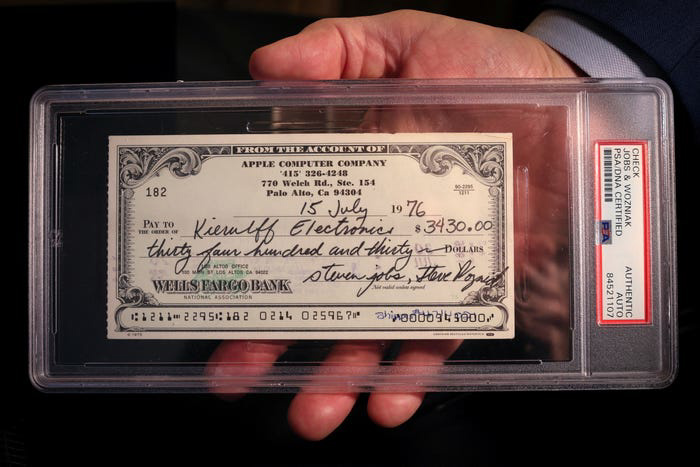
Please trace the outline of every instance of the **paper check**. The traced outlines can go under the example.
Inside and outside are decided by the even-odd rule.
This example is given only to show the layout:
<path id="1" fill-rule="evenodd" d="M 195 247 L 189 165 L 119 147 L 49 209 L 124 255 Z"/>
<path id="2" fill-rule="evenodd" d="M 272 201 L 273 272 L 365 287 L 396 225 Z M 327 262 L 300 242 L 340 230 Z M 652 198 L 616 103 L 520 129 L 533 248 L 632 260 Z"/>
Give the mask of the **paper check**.
<path id="1" fill-rule="evenodd" d="M 109 141 L 109 188 L 107 337 L 111 338 L 162 339 L 364 339 L 513 338 L 514 332 L 512 135 L 506 134 L 450 133 L 406 134 L 304 134 L 234 135 L 114 136 Z"/>

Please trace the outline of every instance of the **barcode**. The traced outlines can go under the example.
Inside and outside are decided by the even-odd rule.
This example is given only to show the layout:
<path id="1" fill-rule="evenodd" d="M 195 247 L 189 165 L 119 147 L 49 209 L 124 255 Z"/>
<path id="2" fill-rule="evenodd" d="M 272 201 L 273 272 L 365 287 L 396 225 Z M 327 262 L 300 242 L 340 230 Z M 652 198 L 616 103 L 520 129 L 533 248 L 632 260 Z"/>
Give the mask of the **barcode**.
<path id="1" fill-rule="evenodd" d="M 603 154 L 603 192 L 604 202 L 613 202 L 613 172 L 612 149 L 604 149 Z"/>

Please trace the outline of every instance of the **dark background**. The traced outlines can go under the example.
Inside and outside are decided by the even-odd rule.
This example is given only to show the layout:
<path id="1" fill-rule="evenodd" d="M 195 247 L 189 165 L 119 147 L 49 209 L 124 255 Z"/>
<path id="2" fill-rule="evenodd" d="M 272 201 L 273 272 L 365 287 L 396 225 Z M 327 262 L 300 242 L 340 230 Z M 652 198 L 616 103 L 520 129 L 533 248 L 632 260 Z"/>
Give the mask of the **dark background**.
<path id="1" fill-rule="evenodd" d="M 250 395 L 232 404 L 207 395 L 97 395 L 41 394 L 30 385 L 27 369 L 27 207 L 29 99 L 35 90 L 47 84 L 232 79 L 249 79 L 246 62 L 253 49 L 296 32 L 319 17 L 373 14 L 406 7 L 432 11 L 499 26 L 523 29 L 538 11 L 537 1 L 495 0 L 489 2 L 427 1 L 265 1 L 142 2 L 113 2 L 0 2 L 0 79 L 2 83 L 2 148 L 5 159 L 5 250 L 14 263 L 6 265 L 4 304 L 0 332 L 2 398 L 0 402 L 0 465 L 71 465 L 112 463 L 165 464 L 174 462 L 198 464 L 373 464 L 466 465 L 616 460 L 631 463 L 662 455 L 669 461 L 691 451 L 697 439 L 697 404 L 691 379 L 698 366 L 689 354 L 697 350 L 697 311 L 688 291 L 692 289 L 694 254 L 688 216 L 681 215 L 696 197 L 685 180 L 692 176 L 679 160 L 679 251 L 680 373 L 675 383 L 667 389 L 650 391 L 617 391 L 431 394 L 416 416 L 399 428 L 388 430 L 376 427 L 365 414 L 367 396 L 363 394 L 348 420 L 326 440 L 315 444 L 297 439 L 286 425 L 286 408 L 293 395 Z M 677 154 L 698 157 L 690 132 L 678 131 Z M 678 114 L 678 128 L 689 129 L 682 113 Z"/>

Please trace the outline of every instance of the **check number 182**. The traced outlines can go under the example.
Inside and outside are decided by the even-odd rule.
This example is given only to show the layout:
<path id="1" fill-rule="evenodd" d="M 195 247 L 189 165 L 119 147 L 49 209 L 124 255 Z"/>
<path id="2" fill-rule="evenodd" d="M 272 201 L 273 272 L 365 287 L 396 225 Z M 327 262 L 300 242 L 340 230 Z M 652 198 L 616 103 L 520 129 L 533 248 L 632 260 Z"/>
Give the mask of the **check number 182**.
<path id="1" fill-rule="evenodd" d="M 147 187 L 146 190 L 146 196 L 149 197 L 165 197 L 166 195 L 167 188 L 165 187 Z"/>

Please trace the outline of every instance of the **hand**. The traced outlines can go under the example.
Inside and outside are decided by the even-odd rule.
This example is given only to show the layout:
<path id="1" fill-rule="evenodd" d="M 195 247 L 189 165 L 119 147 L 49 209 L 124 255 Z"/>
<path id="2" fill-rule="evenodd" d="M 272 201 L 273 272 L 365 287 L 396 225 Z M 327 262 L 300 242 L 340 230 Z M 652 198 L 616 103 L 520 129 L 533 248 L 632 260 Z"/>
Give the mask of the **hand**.
<path id="1" fill-rule="evenodd" d="M 250 61 L 250 72 L 255 79 L 276 80 L 350 79 L 391 77 L 416 78 L 572 77 L 578 75 L 575 67 L 541 41 L 516 31 L 501 29 L 438 15 L 411 11 L 399 11 L 391 13 L 368 17 L 320 20 L 298 34 L 254 51 Z M 321 440 L 338 427 L 349 413 L 358 397 L 357 393 L 318 394 L 302 392 L 296 395 L 289 408 L 288 419 L 293 430 L 306 439 Z M 287 348 L 289 342 L 273 341 L 224 341 L 211 357 L 208 371 L 213 374 L 231 374 L 248 376 L 252 379 L 263 374 Z M 368 415 L 378 424 L 385 427 L 394 427 L 409 419 L 421 405 L 424 393 L 373 393 L 368 400 Z M 439 365 L 451 355 L 462 342 L 457 340 L 440 341 L 407 341 L 402 346 L 396 363 L 402 365 Z M 324 365 L 361 363 L 369 365 L 378 364 L 385 349 L 381 341 L 351 341 L 336 344 L 327 356 Z M 374 126 L 387 130 L 419 129 L 426 114 L 418 111 L 414 116 L 373 115 L 369 118 Z M 552 196 L 551 180 L 533 180 L 533 186 L 546 186 L 548 190 L 540 190 L 543 196 Z M 481 118 L 483 131 L 502 122 L 494 122 L 492 115 L 490 123 Z M 525 268 L 516 266 L 516 279 Z M 521 114 L 515 114 L 513 120 L 523 119 Z M 538 134 L 542 134 L 548 128 L 538 128 Z M 229 392 L 224 388 L 215 389 L 221 393 Z M 239 362 L 231 366 L 225 362 Z"/>
<path id="2" fill-rule="evenodd" d="M 269 80 L 304 80 L 382 78 L 542 78 L 575 77 L 580 72 L 573 64 L 541 41 L 518 31 L 502 29 L 440 15 L 405 10 L 375 16 L 338 19 L 326 19 L 315 22 L 296 35 L 279 41 L 255 51 L 250 60 L 249 69 L 254 79 Z"/>

